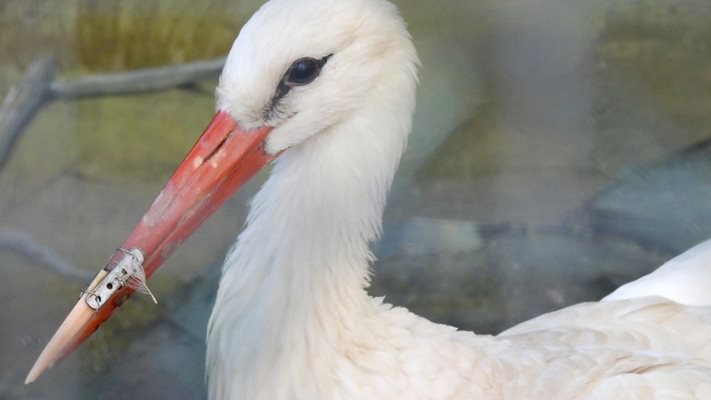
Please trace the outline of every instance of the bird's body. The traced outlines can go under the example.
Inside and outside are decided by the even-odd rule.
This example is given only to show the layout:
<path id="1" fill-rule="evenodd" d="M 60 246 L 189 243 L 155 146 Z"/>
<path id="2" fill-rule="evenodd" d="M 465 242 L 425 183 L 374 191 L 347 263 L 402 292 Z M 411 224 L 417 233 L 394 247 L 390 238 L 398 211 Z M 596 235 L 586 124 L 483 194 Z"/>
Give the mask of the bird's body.
<path id="1" fill-rule="evenodd" d="M 318 165 L 329 157 L 306 147 L 281 160 L 267 184 L 254 201 L 252 217 L 238 244 L 228 256 L 210 326 L 208 364 L 211 397 L 217 399 L 545 399 L 711 399 L 711 306 L 686 305 L 661 297 L 643 296 L 576 305 L 521 324 L 496 337 L 478 335 L 431 322 L 400 307 L 394 307 L 366 294 L 368 263 L 367 239 L 377 232 L 377 225 L 359 224 L 366 232 L 354 231 L 352 237 L 344 236 L 344 226 L 353 226 L 347 212 L 340 227 L 338 215 L 322 215 L 323 210 L 349 210 L 373 195 L 353 184 L 348 191 L 332 197 L 325 194 L 337 183 L 327 180 L 331 172 Z M 696 249 L 693 264 L 711 269 L 711 241 Z M 686 288 L 693 291 L 704 287 L 709 281 L 699 281 Z M 314 186 L 302 192 L 305 180 L 311 180 Z M 346 202 L 339 208 L 332 208 L 330 202 Z M 335 229 L 314 229 L 324 224 Z"/>
<path id="2" fill-rule="evenodd" d="M 198 215 L 208 195 L 175 189 L 187 181 L 182 174 L 193 166 L 197 175 L 221 166 L 232 139 L 257 140 L 264 153 L 259 160 L 278 158 L 268 180 L 253 200 L 245 229 L 227 257 L 208 331 L 207 372 L 210 399 L 291 400 L 408 399 L 566 400 L 581 399 L 711 399 L 711 257 L 711 242 L 706 242 L 649 277 L 625 287 L 601 302 L 582 304 L 536 318 L 496 336 L 481 336 L 432 322 L 367 295 L 371 243 L 379 237 L 386 196 L 409 134 L 414 101 L 418 60 L 408 32 L 394 5 L 385 0 L 271 0 L 246 24 L 232 48 L 217 90 L 218 115 L 201 139 L 214 136 L 221 125 L 233 128 L 218 146 L 204 156 L 189 155 L 127 242 L 145 252 L 149 267 L 155 235 L 165 243 L 185 238 L 154 229 L 155 224 L 182 219 L 166 212 L 169 196 L 206 198 L 196 206 Z M 53 338 L 28 378 L 30 382 L 74 342 Z M 76 319 L 73 312 L 54 337 L 70 337 Z M 244 157 L 258 157 L 251 146 Z"/>
<path id="3" fill-rule="evenodd" d="M 338 111 L 338 121 L 289 149 L 277 160 L 270 178 L 253 201 L 247 227 L 228 256 L 209 328 L 207 369 L 212 399 L 592 399 L 653 398 L 652 393 L 667 393 L 673 398 L 711 398 L 711 307 L 687 307 L 659 298 L 640 298 L 579 305 L 527 322 L 497 337 L 481 336 L 433 323 L 406 310 L 369 297 L 366 292 L 371 256 L 367 246 L 378 237 L 386 194 L 406 142 L 414 100 L 416 56 L 399 16 L 390 4 L 381 0 L 357 0 L 359 11 L 350 10 L 345 1 L 273 0 L 254 16 L 236 42 L 218 91 L 239 121 L 242 101 L 232 86 L 241 76 L 231 70 L 255 70 L 251 60 L 239 59 L 237 55 L 264 53 L 256 58 L 288 61 L 307 55 L 334 54 L 333 61 L 343 53 L 330 44 L 323 50 L 318 43 L 306 52 L 288 57 L 271 56 L 272 51 L 284 51 L 288 48 L 266 49 L 259 44 L 278 28 L 309 30 L 296 22 L 291 27 L 280 14 L 296 10 L 311 16 L 330 13 L 344 19 L 337 28 L 325 17 L 310 36 L 326 31 L 360 44 L 363 55 L 352 65 L 367 75 L 374 69 L 368 90 L 351 99 L 350 87 L 331 81 L 333 93 L 323 95 L 336 103 L 345 98 L 351 102 Z M 295 48 L 305 44 L 308 33 L 298 33 Z M 382 58 L 367 60 L 385 67 L 364 65 L 368 53 Z M 381 35 L 378 42 L 369 41 L 367 35 Z M 365 33 L 361 19 L 371 18 Z M 711 256 L 711 244 L 704 251 Z"/>

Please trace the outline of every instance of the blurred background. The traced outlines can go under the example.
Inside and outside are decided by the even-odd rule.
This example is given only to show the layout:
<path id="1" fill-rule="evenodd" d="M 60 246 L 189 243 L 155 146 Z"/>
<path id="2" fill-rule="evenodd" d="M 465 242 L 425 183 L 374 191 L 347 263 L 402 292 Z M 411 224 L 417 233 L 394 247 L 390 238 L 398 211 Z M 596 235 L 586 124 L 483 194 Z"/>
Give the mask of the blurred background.
<path id="1" fill-rule="evenodd" d="M 619 285 L 648 272 L 694 244 L 711 237 L 711 23 L 711 3 L 704 0 L 446 0 L 398 0 L 423 62 L 415 126 L 386 210 L 384 238 L 374 246 L 377 259 L 371 293 L 440 322 L 493 334 L 527 318 L 573 303 L 599 299 Z M 204 398 L 204 333 L 224 253 L 243 225 L 247 202 L 269 172 L 259 175 L 194 235 L 149 282 L 160 303 L 156 307 L 148 296 L 136 295 L 80 349 L 30 387 L 22 384 L 30 366 L 76 300 L 80 290 L 126 236 L 213 114 L 215 76 L 152 93 L 48 99 L 13 140 L 0 140 L 9 155 L 0 168 L 0 399 L 63 399 Z M 88 0 L 1 0 L 0 5 L 0 97 L 11 97 L 11 88 L 24 80 L 29 66 L 47 56 L 55 58 L 53 81 L 68 84 L 88 74 L 108 74 L 223 57 L 243 24 L 261 0 L 134 0 L 112 1 Z"/>

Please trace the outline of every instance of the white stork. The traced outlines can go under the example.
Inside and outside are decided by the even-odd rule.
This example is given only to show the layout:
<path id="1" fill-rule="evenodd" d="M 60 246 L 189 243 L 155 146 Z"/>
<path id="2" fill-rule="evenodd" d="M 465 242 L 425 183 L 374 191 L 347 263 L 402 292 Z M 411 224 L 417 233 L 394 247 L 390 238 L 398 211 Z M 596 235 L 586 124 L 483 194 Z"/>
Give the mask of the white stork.
<path id="1" fill-rule="evenodd" d="M 264 400 L 295 399 L 491 399 L 711 399 L 711 241 L 698 246 L 650 275 L 626 286 L 600 302 L 577 305 L 531 320 L 496 336 L 483 336 L 438 324 L 368 296 L 366 289 L 372 255 L 368 245 L 379 237 L 386 196 L 410 130 L 415 98 L 417 55 L 405 26 L 394 5 L 385 0 L 270 0 L 246 23 L 229 54 L 217 91 L 217 115 L 120 250 L 100 272 L 45 349 L 27 378 L 28 383 L 75 348 L 134 290 L 144 289 L 142 273 L 150 276 L 172 250 L 234 191 L 260 168 L 274 159 L 272 174 L 252 202 L 247 224 L 227 258 L 208 329 L 207 366 L 210 398 Z"/>

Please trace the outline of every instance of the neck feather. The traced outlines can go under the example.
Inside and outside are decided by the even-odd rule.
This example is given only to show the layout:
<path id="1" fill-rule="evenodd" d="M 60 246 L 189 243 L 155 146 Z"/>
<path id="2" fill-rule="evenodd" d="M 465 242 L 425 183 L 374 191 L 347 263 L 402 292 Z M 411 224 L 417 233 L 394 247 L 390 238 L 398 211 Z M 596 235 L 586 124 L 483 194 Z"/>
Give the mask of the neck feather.
<path id="1" fill-rule="evenodd" d="M 339 125 L 284 153 L 275 165 L 269 179 L 253 200 L 246 227 L 226 259 L 215 306 L 209 323 L 207 364 L 211 398 L 227 398 L 239 394 L 243 398 L 288 398 L 296 389 L 300 393 L 323 394 L 325 390 L 317 379 L 308 378 L 333 376 L 330 354 L 337 354 L 363 334 L 360 320 L 368 317 L 372 307 L 364 288 L 368 285 L 369 264 L 372 259 L 368 244 L 379 237 L 386 197 L 409 131 L 413 100 L 403 102 L 401 92 L 399 100 L 382 96 Z M 415 94 L 413 81 L 406 89 Z M 308 377 L 292 375 L 307 371 Z M 264 395 L 264 387 L 272 390 Z"/>

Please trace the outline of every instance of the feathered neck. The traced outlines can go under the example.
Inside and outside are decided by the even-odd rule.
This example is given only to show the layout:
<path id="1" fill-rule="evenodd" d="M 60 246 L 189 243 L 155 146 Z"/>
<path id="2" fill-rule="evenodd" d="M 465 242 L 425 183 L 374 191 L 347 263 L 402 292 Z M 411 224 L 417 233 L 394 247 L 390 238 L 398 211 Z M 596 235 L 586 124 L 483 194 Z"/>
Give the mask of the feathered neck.
<path id="1" fill-rule="evenodd" d="M 304 393 L 306 398 L 323 398 L 334 368 L 335 357 L 365 333 L 359 321 L 369 318 L 371 304 L 366 293 L 371 255 L 368 245 L 380 235 L 382 215 L 388 190 L 405 144 L 414 106 L 415 71 L 407 71 L 400 79 L 392 78 L 380 93 L 373 92 L 372 100 L 342 123 L 285 152 L 276 163 L 269 179 L 253 200 L 246 227 L 226 259 L 215 305 L 208 328 L 208 348 L 207 367 L 211 398 L 294 398 L 293 393 Z"/>

